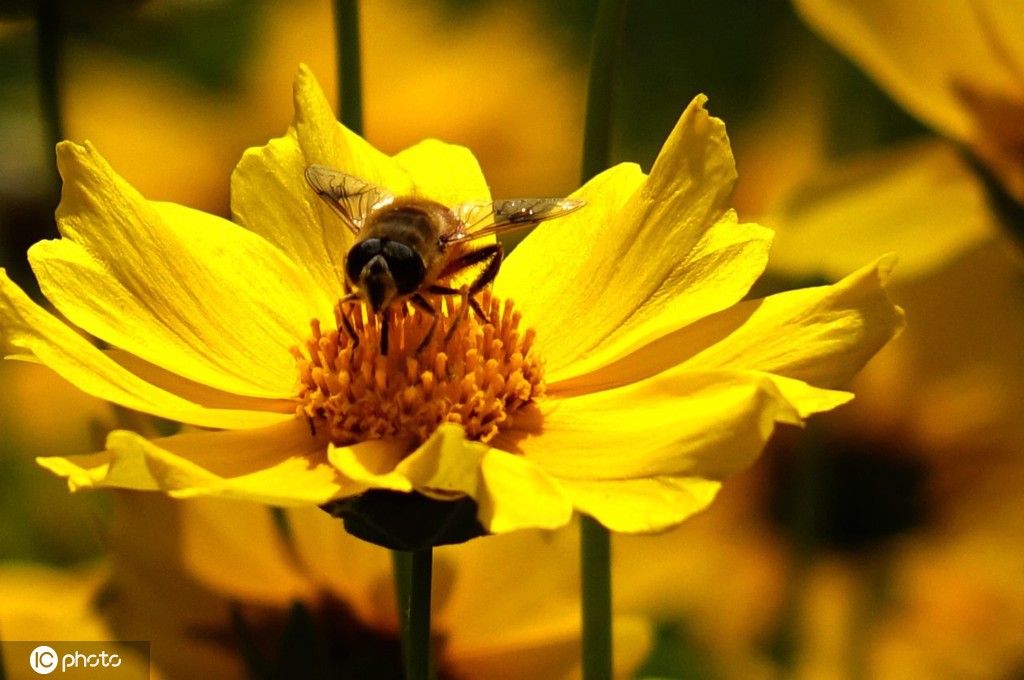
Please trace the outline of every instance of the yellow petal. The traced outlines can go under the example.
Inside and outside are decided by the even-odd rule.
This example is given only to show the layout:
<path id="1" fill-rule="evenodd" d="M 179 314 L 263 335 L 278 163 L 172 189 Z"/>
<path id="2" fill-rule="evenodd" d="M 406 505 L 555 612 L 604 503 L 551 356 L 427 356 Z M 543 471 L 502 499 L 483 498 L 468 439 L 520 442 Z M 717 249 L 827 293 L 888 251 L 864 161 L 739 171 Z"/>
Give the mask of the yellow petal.
<path id="1" fill-rule="evenodd" d="M 180 206 L 148 202 L 115 173 L 92 147 L 63 143 L 58 146 L 58 165 L 66 183 L 56 217 L 64 239 L 37 243 L 28 253 L 43 292 L 65 316 L 83 329 L 149 361 L 198 382 L 237 394 L 265 397 L 284 397 L 294 395 L 296 374 L 289 348 L 308 335 L 308 321 L 322 304 L 301 273 L 268 242 L 227 221 Z"/>
<path id="2" fill-rule="evenodd" d="M 796 277 L 823 275 L 829 280 L 837 280 L 886 251 L 899 253 L 899 278 L 909 278 L 927 273 L 989 237 L 995 229 L 983 187 L 957 151 L 947 143 L 930 140 L 876 153 L 830 169 L 796 191 L 762 220 L 778 227 L 769 270 Z"/>
<path id="3" fill-rule="evenodd" d="M 306 422 L 292 418 L 290 422 L 259 429 L 188 433 L 151 441 L 133 432 L 116 430 L 108 436 L 106 452 L 96 455 L 62 458 L 39 458 L 38 463 L 67 479 L 71 488 L 115 487 L 145 490 L 161 490 L 175 497 L 205 496 L 253 501 L 275 505 L 320 504 L 350 491 L 325 459 L 325 444 L 311 436 Z"/>
<path id="4" fill-rule="evenodd" d="M 318 164 L 333 167 L 376 183 L 395 182 L 390 159 L 338 123 L 323 93 L 309 69 L 302 65 L 294 81 L 295 118 L 286 135 L 260 147 L 247 150 L 232 175 L 231 184 L 232 213 L 235 221 L 264 237 L 310 273 L 316 288 L 333 297 L 340 297 L 343 290 L 343 258 L 352 242 L 352 236 L 339 219 L 315 194 L 303 177 L 308 165 Z"/>
<path id="5" fill-rule="evenodd" d="M 483 492 L 478 498 L 478 519 L 492 533 L 510 532 L 526 528 L 555 529 L 566 525 L 572 517 L 573 507 L 561 484 L 546 473 L 541 467 L 526 459 L 497 449 L 490 449 L 482 460 Z"/>
<path id="6" fill-rule="evenodd" d="M 494 285 L 499 296 L 514 297 L 527 325 L 538 329 L 536 344 L 548 362 L 550 379 L 555 381 L 610 363 L 648 342 L 705 315 L 724 309 L 742 298 L 765 267 L 772 232 L 757 225 L 738 223 L 728 204 L 736 174 L 723 123 L 703 110 L 704 98 L 699 96 L 685 111 L 645 181 L 635 166 L 619 166 L 599 175 L 577 193 L 588 205 L 570 216 L 540 225 L 510 256 Z"/>
<path id="7" fill-rule="evenodd" d="M 4 641 L 110 641 L 115 639 L 108 624 L 95 607 L 95 600 L 109 574 L 109 566 L 105 564 L 92 564 L 63 569 L 23 562 L 5 561 L 0 567 L 0 626 L 4 630 Z M 147 677 L 128 647 L 124 648 L 119 644 L 109 643 L 108 651 L 124 655 L 123 677 Z M 16 661 L 8 655 L 6 662 L 7 678 L 26 678 L 37 677 L 35 673 L 30 673 L 27 659 Z"/>
<path id="8" fill-rule="evenodd" d="M 460 146 L 448 144 L 435 140 L 426 140 L 396 154 L 393 159 L 415 183 L 415 193 L 452 207 L 460 202 L 490 199 L 490 192 L 478 163 L 470 150 Z"/>
<path id="9" fill-rule="evenodd" d="M 414 484 L 416 489 L 426 495 L 440 499 L 451 499 L 465 494 L 477 499 L 480 489 L 480 472 L 481 462 L 488 450 L 487 446 L 479 442 L 467 440 L 461 426 L 450 424 L 442 424 L 425 443 L 401 462 L 396 469 Z"/>
<path id="10" fill-rule="evenodd" d="M 342 522 L 318 508 L 291 508 L 286 511 L 293 549 L 309 580 L 318 585 L 325 585 L 329 591 L 340 596 L 362 621 L 383 630 L 396 630 L 398 612 L 391 573 L 391 560 L 389 551 L 375 544 L 356 538 L 345 531 Z"/>
<path id="11" fill-rule="evenodd" d="M 123 368 L 77 333 L 33 302 L 0 269 L 0 326 L 4 343 L 9 350 L 33 357 L 88 394 L 132 409 L 182 422 L 204 426 L 229 428 L 256 427 L 293 418 L 290 414 L 243 410 L 206 408 L 151 385 Z"/>
<path id="12" fill-rule="evenodd" d="M 895 262 L 895 257 L 887 256 L 861 269 L 834 285 L 795 290 L 745 302 L 692 324 L 593 374 L 549 386 L 551 393 L 577 393 L 612 387 L 649 376 L 677 364 L 696 370 L 725 368 L 759 371 L 797 379 L 813 385 L 832 388 L 844 385 L 873 355 L 904 327 L 904 312 L 892 303 L 882 286 Z"/>
<path id="13" fill-rule="evenodd" d="M 553 528 L 564 526 L 572 517 L 572 507 L 559 485 L 538 466 L 520 457 L 466 439 L 463 427 L 453 424 L 442 424 L 425 443 L 403 458 L 404 445 L 396 442 L 364 442 L 356 446 L 330 448 L 329 461 L 348 479 L 365 487 L 407 492 L 414 490 L 439 500 L 453 500 L 466 495 L 478 503 L 478 519 L 489 532 L 500 533 L 528 527 Z"/>
<path id="14" fill-rule="evenodd" d="M 436 498 L 449 499 L 462 495 L 472 496 L 478 505 L 478 519 L 489 532 L 496 533 L 530 527 L 553 528 L 565 525 L 571 518 L 572 508 L 558 484 L 536 465 L 521 458 L 467 439 L 461 426 L 447 424 L 440 427 L 428 441 L 398 466 L 420 492 Z"/>
<path id="15" fill-rule="evenodd" d="M 385 489 L 402 492 L 410 492 L 414 489 L 412 483 L 404 473 L 395 469 L 404 457 L 408 447 L 406 442 L 397 440 L 370 440 L 343 447 L 336 446 L 332 443 L 328 445 L 328 462 L 351 481 L 369 488 Z"/>
<path id="16" fill-rule="evenodd" d="M 196 382 L 145 361 L 134 355 L 119 349 L 106 349 L 103 354 L 131 373 L 152 385 L 191 402 L 207 408 L 228 409 L 295 415 L 295 398 L 269 399 L 242 396 L 225 392 Z"/>
<path id="17" fill-rule="evenodd" d="M 710 505 L 721 486 L 720 482 L 694 477 L 651 477 L 638 479 L 584 480 L 563 480 L 563 484 L 579 512 L 592 516 L 611 531 L 629 533 L 658 532 L 677 525 Z"/>
<path id="18" fill-rule="evenodd" d="M 235 678 L 242 676 L 242 662 L 216 641 L 216 636 L 198 638 L 194 632 L 222 630 L 237 599 L 230 600 L 200 582 L 187 566 L 189 557 L 183 554 L 182 535 L 187 532 L 183 502 L 155 493 L 118 492 L 109 494 L 113 503 L 111 522 L 106 534 L 114 565 L 111 577 L 105 586 L 102 613 L 116 628 L 118 639 L 156 640 L 153 661 L 166 678 L 206 677 Z M 235 571 L 238 579 L 252 568 L 258 573 L 263 571 L 259 565 L 246 565 L 246 569 Z M 137 676 L 158 679 L 155 667 L 152 675 Z"/>
<path id="19" fill-rule="evenodd" d="M 685 365 L 695 368 L 728 367 L 759 370 L 794 378 L 817 386 L 838 387 L 847 383 L 877 351 L 901 331 L 905 323 L 903 310 L 893 304 L 882 287 L 895 263 L 895 257 L 888 256 L 862 268 L 833 286 L 797 290 L 742 304 L 712 319 L 702 328 L 693 330 L 718 336 L 725 326 L 735 330 L 686 361 Z M 741 327 L 735 328 L 735 321 L 745 318 Z"/>
<path id="20" fill-rule="evenodd" d="M 578 614 L 567 614 L 558 620 L 544 619 L 528 629 L 506 631 L 495 638 L 468 643 L 453 635 L 445 653 L 446 662 L 457 676 L 469 678 L 477 677 L 489 680 L 520 680 L 524 678 L 543 678 L 547 680 L 575 680 L 580 677 L 581 657 L 581 636 Z M 652 637 L 650 623 L 641 617 L 616 615 L 613 622 L 613 672 L 615 678 L 630 678 L 650 649 Z M 506 591 L 501 599 L 509 599 Z"/>
<path id="21" fill-rule="evenodd" d="M 304 178 L 306 167 L 316 164 L 331 167 L 387 189 L 398 195 L 419 194 L 449 205 L 460 201 L 487 198 L 489 194 L 478 164 L 464 148 L 433 141 L 423 143 L 390 158 L 338 123 L 323 93 L 309 69 L 303 65 L 295 79 L 295 119 L 287 134 L 261 147 L 247 150 L 232 177 L 232 211 L 236 221 L 261 235 L 308 270 L 317 288 L 333 300 L 343 294 L 345 256 L 352 244 L 353 236 L 333 211 L 317 197 Z M 332 318 L 328 307 L 321 318 Z"/>
<path id="22" fill-rule="evenodd" d="M 435 565 L 450 565 L 450 569 L 439 572 L 434 588 L 450 586 L 450 598 L 433 618 L 437 629 L 450 631 L 443 656 L 454 671 L 473 668 L 465 677 L 496 678 L 548 678 L 578 677 L 581 639 L 578 592 L 578 532 L 575 526 L 559 531 L 518 531 L 454 546 L 442 546 L 435 551 Z M 616 677 L 629 677 L 646 654 L 650 644 L 650 624 L 638 618 L 616 614 L 613 624 Z M 510 582 L 516 584 L 516 597 L 507 597 Z M 451 584 L 443 582 L 450 572 Z"/>
<path id="23" fill-rule="evenodd" d="M 144 521 L 153 519 L 152 515 L 170 515 L 178 526 L 181 559 L 189 573 L 207 587 L 233 601 L 287 607 L 296 599 L 314 597 L 314 591 L 305 574 L 297 568 L 280 528 L 269 507 L 253 503 L 207 498 L 171 499 L 153 494 L 146 494 L 164 501 L 159 511 L 151 513 L 142 520 L 136 520 L 139 536 L 153 530 L 153 526 L 145 527 Z"/>
<path id="24" fill-rule="evenodd" d="M 519 414 L 512 427 L 500 433 L 492 443 L 511 451 L 520 451 L 526 459 L 560 480 L 619 480 L 662 476 L 724 478 L 744 468 L 759 454 L 777 422 L 800 424 L 802 415 L 817 407 L 833 407 L 849 399 L 846 393 L 832 393 L 808 386 L 779 388 L 772 376 L 757 372 L 730 370 L 702 371 L 673 370 L 615 389 L 545 401 L 532 419 L 528 413 Z M 792 404 L 787 396 L 798 396 L 806 403 Z"/>

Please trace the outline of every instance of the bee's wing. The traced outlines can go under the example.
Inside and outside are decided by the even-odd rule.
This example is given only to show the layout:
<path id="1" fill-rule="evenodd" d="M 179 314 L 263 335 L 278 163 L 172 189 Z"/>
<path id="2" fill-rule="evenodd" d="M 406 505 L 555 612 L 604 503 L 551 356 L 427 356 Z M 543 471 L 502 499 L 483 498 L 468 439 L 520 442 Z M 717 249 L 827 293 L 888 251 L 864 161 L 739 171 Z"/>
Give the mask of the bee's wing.
<path id="1" fill-rule="evenodd" d="M 340 216 L 347 227 L 354 233 L 358 233 L 362 225 L 363 218 L 374 207 L 388 203 L 395 197 L 387 190 L 345 173 L 321 165 L 311 165 L 305 171 L 306 181 L 323 200 Z"/>
<path id="2" fill-rule="evenodd" d="M 520 198 L 492 201 L 481 201 L 461 203 L 452 209 L 461 222 L 460 228 L 445 237 L 447 243 L 470 240 L 531 226 L 572 213 L 586 205 L 584 200 L 566 198 Z"/>

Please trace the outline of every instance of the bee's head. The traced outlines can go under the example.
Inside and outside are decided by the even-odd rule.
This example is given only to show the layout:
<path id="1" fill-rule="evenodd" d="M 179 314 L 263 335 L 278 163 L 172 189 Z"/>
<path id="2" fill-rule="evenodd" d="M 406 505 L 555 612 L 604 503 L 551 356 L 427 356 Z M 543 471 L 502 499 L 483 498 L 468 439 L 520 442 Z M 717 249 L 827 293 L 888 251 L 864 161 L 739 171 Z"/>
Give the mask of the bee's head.
<path id="1" fill-rule="evenodd" d="M 396 241 L 379 238 L 370 238 L 358 243 L 349 251 L 346 261 L 346 273 L 350 281 L 361 293 L 376 314 L 398 299 L 413 294 L 425 279 L 425 268 L 422 260 L 412 248 Z"/>

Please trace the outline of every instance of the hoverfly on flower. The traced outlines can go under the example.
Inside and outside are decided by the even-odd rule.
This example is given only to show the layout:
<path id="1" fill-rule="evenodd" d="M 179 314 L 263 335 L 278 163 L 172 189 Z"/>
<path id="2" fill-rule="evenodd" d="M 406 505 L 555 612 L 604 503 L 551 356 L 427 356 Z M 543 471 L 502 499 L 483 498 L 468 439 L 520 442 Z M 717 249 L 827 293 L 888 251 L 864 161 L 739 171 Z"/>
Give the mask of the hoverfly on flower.
<path id="1" fill-rule="evenodd" d="M 494 280 L 500 268 L 504 253 L 501 244 L 496 242 L 474 248 L 469 245 L 474 240 L 532 226 L 566 215 L 583 207 L 585 201 L 568 198 L 528 198 L 463 202 L 451 207 L 423 197 L 400 196 L 351 175 L 319 165 L 312 165 L 305 172 L 306 181 L 338 215 L 356 239 L 345 258 L 346 295 L 339 302 L 344 305 L 363 300 L 377 316 L 381 314 L 380 353 L 386 356 L 388 347 L 388 325 L 394 309 L 405 310 L 407 302 L 432 317 L 432 323 L 419 348 L 429 344 L 436 327 L 438 311 L 427 296 L 463 296 L 462 313 L 469 307 L 484 322 L 489 321 L 475 296 Z M 480 270 L 469 283 L 461 289 L 449 285 L 453 278 L 474 267 Z M 358 344 L 358 334 L 344 315 L 342 326 L 354 344 Z M 457 327 L 457 321 L 448 330 L 449 335 Z"/>

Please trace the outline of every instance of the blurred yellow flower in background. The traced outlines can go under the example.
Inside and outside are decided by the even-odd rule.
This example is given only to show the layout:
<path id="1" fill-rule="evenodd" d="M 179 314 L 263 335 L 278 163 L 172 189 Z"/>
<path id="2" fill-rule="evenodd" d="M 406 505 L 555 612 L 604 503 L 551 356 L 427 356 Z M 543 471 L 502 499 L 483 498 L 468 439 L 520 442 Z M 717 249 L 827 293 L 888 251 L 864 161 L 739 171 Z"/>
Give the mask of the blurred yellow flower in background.
<path id="1" fill-rule="evenodd" d="M 733 481 L 710 510 L 667 537 L 620 539 L 617 548 L 621 600 L 666 620 L 684 615 L 696 645 L 727 678 L 1006 678 L 1018 671 L 1024 658 L 1024 546 L 1019 538 L 1024 516 L 1020 490 L 1024 477 L 1024 426 L 1018 411 L 1024 396 L 1024 359 L 1018 345 L 1024 331 L 1024 289 L 1012 249 L 995 236 L 995 219 L 986 209 L 984 189 L 947 144 L 918 142 L 863 156 L 815 174 L 761 218 L 779 229 L 772 272 L 795 278 L 834 278 L 866 251 L 898 247 L 904 256 L 890 292 L 911 318 L 905 333 L 881 351 L 849 385 L 858 396 L 850 405 L 817 419 L 803 438 L 781 432 L 751 473 Z M 637 570 L 636 564 L 664 564 L 664 570 Z"/>
<path id="2" fill-rule="evenodd" d="M 1024 5 L 1018 0 L 949 0 L 940 3 L 898 0 L 796 0 L 795 4 L 805 19 L 881 84 L 903 107 L 938 132 L 970 148 L 1002 182 L 1007 192 L 1019 202 L 1024 202 L 1024 51 L 1019 38 L 1024 28 Z"/>
<path id="3" fill-rule="evenodd" d="M 377 341 L 346 347 L 339 319 L 320 335 L 319 321 L 342 313 L 332 311 L 343 291 L 338 260 L 348 251 L 337 217 L 318 202 L 301 179 L 305 166 L 320 162 L 401 193 L 412 191 L 447 205 L 488 196 L 479 168 L 464 149 L 427 141 L 389 159 L 336 123 L 308 70 L 296 80 L 296 122 L 289 135 L 245 155 L 233 179 L 234 216 L 245 228 L 173 204 L 149 203 L 119 178 L 91 147 L 60 146 L 61 170 L 66 182 L 58 220 L 65 239 L 37 244 L 29 254 L 44 293 L 73 322 L 121 349 L 105 356 L 30 302 L 8 282 L 3 311 L 8 343 L 60 372 L 85 390 L 131 408 L 223 432 L 193 432 L 154 441 L 116 430 L 96 457 L 48 458 L 41 462 L 78 488 L 104 486 L 160 490 L 179 496 L 218 495 L 280 504 L 320 504 L 377 488 L 441 499 L 472 497 L 479 521 L 489 533 L 567 523 L 575 508 L 620 531 L 652 531 L 675 525 L 711 502 L 721 480 L 756 458 L 776 422 L 799 424 L 804 417 L 845 403 L 849 394 L 827 389 L 845 382 L 902 327 L 902 315 L 881 288 L 892 262 L 887 258 L 835 284 L 736 304 L 763 270 L 772 232 L 753 224 L 740 224 L 727 205 L 736 175 L 722 121 L 709 117 L 699 97 L 683 115 L 648 177 L 627 163 L 601 174 L 576 194 L 587 208 L 538 227 L 506 261 L 495 283 L 490 316 L 506 319 L 490 331 L 470 316 L 457 342 L 496 332 L 508 357 L 487 370 L 504 371 L 496 393 L 481 403 L 471 395 L 431 398 L 435 379 L 444 391 L 447 372 L 481 381 L 470 360 L 481 348 L 451 351 L 453 361 L 434 343 L 406 358 L 376 354 Z M 304 389 L 296 363 L 311 360 L 319 352 L 332 372 L 315 392 Z M 396 318 L 413 337 L 426 328 L 415 314 Z M 310 359 L 293 349 L 305 345 L 314 319 Z"/>
<path id="4" fill-rule="evenodd" d="M 583 102 L 582 68 L 560 49 L 528 6 L 485 5 L 454 22 L 436 4 L 397 0 L 382 0 L 362 6 L 364 103 L 367 137 L 390 154 L 429 136 L 472 147 L 496 195 L 511 196 L 568 193 L 577 179 Z M 153 68 L 100 50 L 81 49 L 68 64 L 66 126 L 70 139 L 90 139 L 134 187 L 150 198 L 177 202 L 218 214 L 228 214 L 228 175 L 252 140 L 276 136 L 289 124 L 292 112 L 286 100 L 277 95 L 290 86 L 297 63 L 307 63 L 322 79 L 333 102 L 336 65 L 331 2 L 324 0 L 293 0 L 258 3 L 254 48 L 243 62 L 237 85 L 211 91 Z M 151 2 L 141 9 L 143 18 L 173 11 L 160 2 Z M 495 82 L 494 64 L 501 64 L 501 80 L 516 87 L 505 97 Z M 501 26 L 501 40 L 493 39 L 495 26 Z"/>
<path id="5" fill-rule="evenodd" d="M 120 672 L 129 677 L 146 677 L 146 660 L 126 645 L 112 642 L 116 637 L 95 607 L 101 585 L 108 575 L 108 570 L 100 564 L 81 565 L 72 569 L 62 569 L 25 562 L 0 564 L 0 628 L 4 641 L 104 641 L 109 652 L 121 656 Z M 0 673 L 8 680 L 29 680 L 40 676 L 30 665 L 27 658 L 15 658 L 8 653 L 0 662 Z M 151 672 L 149 677 L 159 680 L 161 674 Z"/>
<path id="6" fill-rule="evenodd" d="M 168 678 L 246 678 L 246 653 L 256 653 L 264 670 L 289 661 L 301 669 L 296 651 L 314 660 L 308 677 L 401 677 L 398 612 L 388 551 L 346 535 L 337 521 L 316 508 L 288 510 L 284 528 L 264 506 L 203 498 L 177 502 L 152 494 L 119 493 L 111 534 L 112 575 L 100 601 L 100 613 L 120 639 L 150 639 L 154 665 Z M 528 531 L 436 550 L 433 607 L 435 655 L 439 678 L 494 680 L 541 677 L 553 680 L 579 678 L 580 628 L 575 556 L 570 535 Z M 648 626 L 641 618 L 622 616 L 615 620 L 616 678 L 629 677 L 650 646 Z"/>
<path id="7" fill-rule="evenodd" d="M 98 521 L 97 506 L 102 507 L 102 497 L 69 496 L 65 484 L 53 484 L 40 472 L 32 456 L 43 451 L 89 453 L 102 443 L 105 433 L 114 426 L 110 405 L 78 390 L 48 368 L 23 362 L 0 361 L 0 481 L 0 555 L 39 559 L 45 557 L 62 561 L 71 560 L 94 554 L 101 546 L 96 531 Z M 58 401 L 64 406 L 55 412 L 54 401 Z"/>

